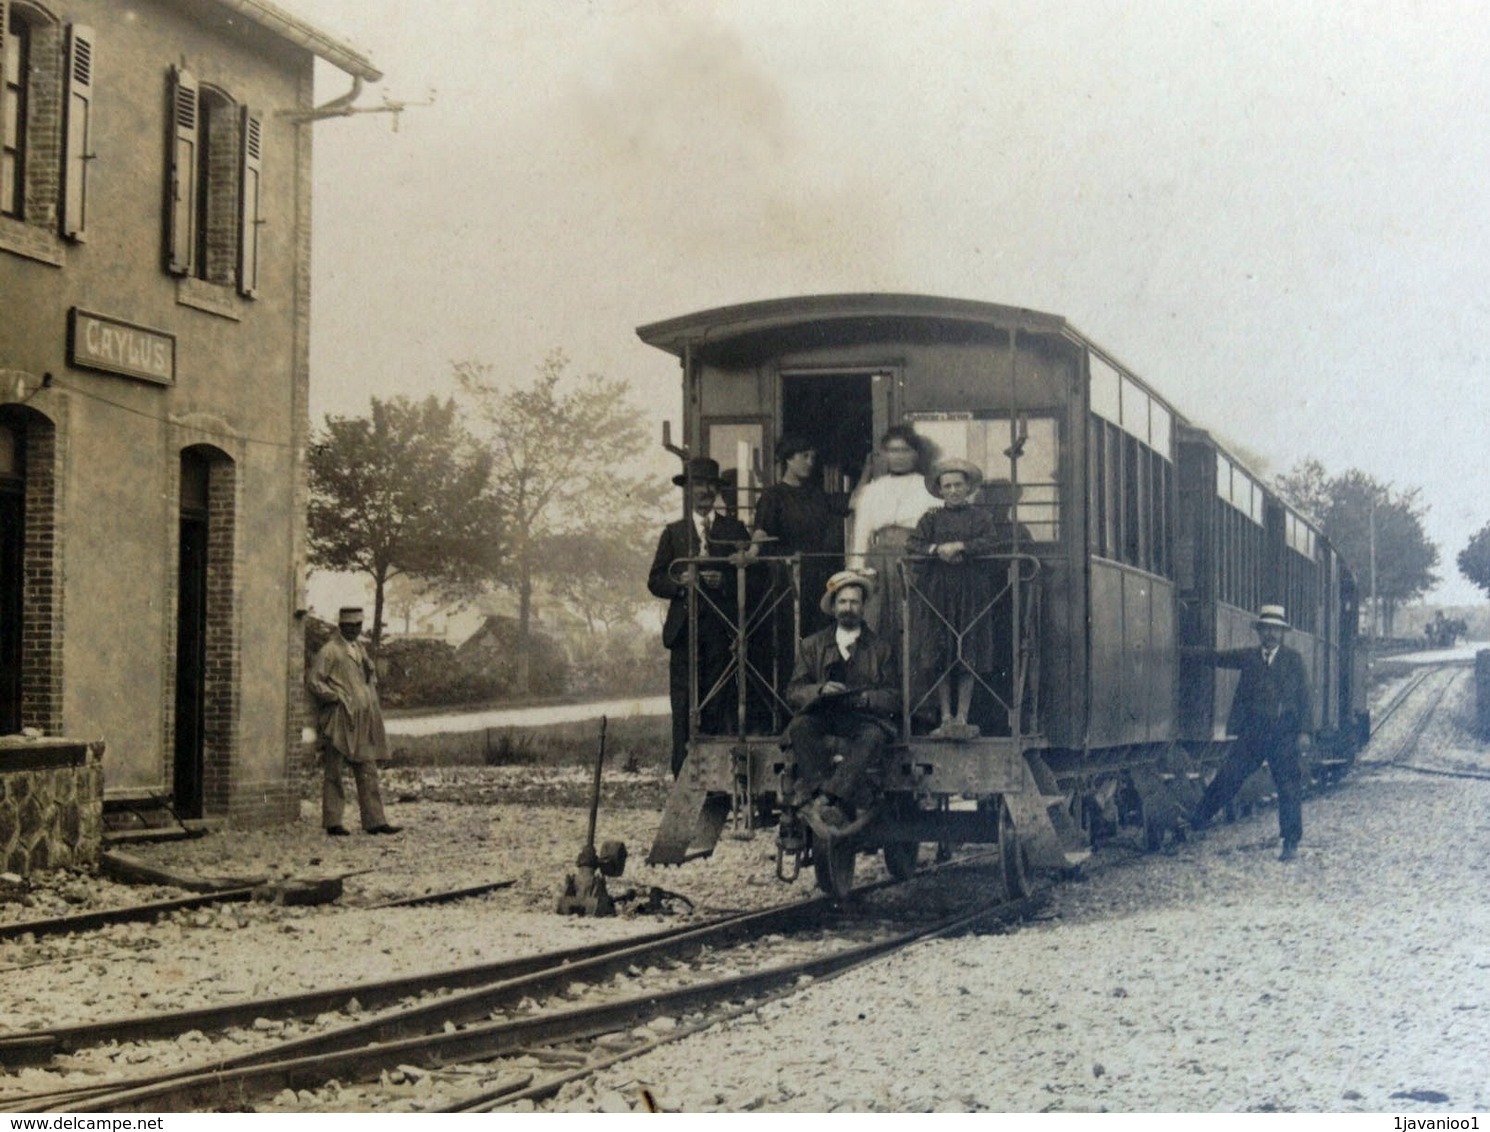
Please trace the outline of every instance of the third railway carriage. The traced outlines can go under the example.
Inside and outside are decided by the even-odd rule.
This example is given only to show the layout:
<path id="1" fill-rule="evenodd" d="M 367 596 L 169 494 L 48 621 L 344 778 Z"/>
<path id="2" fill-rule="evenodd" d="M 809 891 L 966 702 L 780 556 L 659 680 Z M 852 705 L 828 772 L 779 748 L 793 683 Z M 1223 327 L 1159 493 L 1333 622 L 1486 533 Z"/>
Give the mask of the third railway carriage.
<path id="1" fill-rule="evenodd" d="M 711 310 L 641 327 L 641 340 L 678 357 L 682 367 L 685 452 L 718 460 L 727 482 L 723 503 L 747 522 L 775 464 L 774 445 L 785 434 L 803 435 L 817 447 L 821 485 L 845 515 L 837 544 L 847 546 L 854 489 L 871 473 L 876 440 L 891 424 L 910 424 L 941 453 L 979 463 L 989 482 L 974 505 L 1014 507 L 1011 544 L 987 560 L 1004 614 L 996 619 L 1002 678 L 980 681 L 974 717 L 983 736 L 955 741 L 931 737 L 919 721 L 927 693 L 903 675 L 900 733 L 884 773 L 885 801 L 868 827 L 848 838 L 814 837 L 790 805 L 791 758 L 780 742 L 789 715 L 781 696 L 792 661 L 772 645 L 778 620 L 813 608 L 820 594 L 800 592 L 802 556 L 764 554 L 727 610 L 700 591 L 688 595 L 695 617 L 729 620 L 733 663 L 712 687 L 694 690 L 688 758 L 668 800 L 649 860 L 672 864 L 711 851 L 730 816 L 742 828 L 778 827 L 778 871 L 787 876 L 810 859 L 825 890 L 847 889 L 857 853 L 882 850 L 891 873 L 909 873 L 921 845 L 997 844 L 1005 886 L 1022 892 L 1030 868 L 1069 868 L 1081 862 L 1095 839 L 1131 826 L 1151 846 L 1191 805 L 1227 741 L 1224 718 L 1236 675 L 1180 662 L 1180 647 L 1227 648 L 1251 642 L 1254 613 L 1262 601 L 1286 604 L 1314 684 L 1319 774 L 1347 762 L 1364 718 L 1351 573 L 1324 538 L 1209 434 L 1181 417 L 1163 395 L 1059 316 L 990 303 L 910 295 L 863 294 L 788 298 Z M 909 563 L 900 654 L 909 661 L 913 636 L 929 617 Z"/>

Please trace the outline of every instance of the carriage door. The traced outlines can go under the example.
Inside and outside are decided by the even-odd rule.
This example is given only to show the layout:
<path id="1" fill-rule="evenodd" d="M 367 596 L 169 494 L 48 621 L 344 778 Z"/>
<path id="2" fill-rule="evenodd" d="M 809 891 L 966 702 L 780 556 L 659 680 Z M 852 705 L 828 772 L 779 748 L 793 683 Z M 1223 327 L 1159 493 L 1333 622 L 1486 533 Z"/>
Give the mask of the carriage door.
<path id="1" fill-rule="evenodd" d="M 841 510 L 846 510 L 847 500 L 870 466 L 877 438 L 895 421 L 897 376 L 888 372 L 813 371 L 781 374 L 780 407 L 781 435 L 801 435 L 812 441 L 817 451 L 819 484 Z"/>
<path id="2" fill-rule="evenodd" d="M 24 522 L 24 433 L 6 421 L 0 421 L 0 735 L 18 732 L 22 727 L 21 712 Z"/>
<path id="3" fill-rule="evenodd" d="M 208 496 L 209 463 L 202 455 L 190 451 L 182 452 L 175 682 L 174 805 L 178 818 L 198 818 L 204 814 L 205 693 L 207 616 Z"/>

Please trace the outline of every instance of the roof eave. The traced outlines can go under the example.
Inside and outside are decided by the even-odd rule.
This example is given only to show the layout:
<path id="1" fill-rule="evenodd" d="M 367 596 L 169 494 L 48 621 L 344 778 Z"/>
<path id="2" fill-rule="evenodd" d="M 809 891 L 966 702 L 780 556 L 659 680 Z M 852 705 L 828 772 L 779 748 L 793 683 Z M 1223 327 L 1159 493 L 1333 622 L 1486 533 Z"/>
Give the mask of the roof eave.
<path id="1" fill-rule="evenodd" d="M 348 74 L 369 82 L 379 82 L 384 76 L 363 54 L 338 41 L 266 0 L 215 0 L 213 1 L 335 66 Z"/>

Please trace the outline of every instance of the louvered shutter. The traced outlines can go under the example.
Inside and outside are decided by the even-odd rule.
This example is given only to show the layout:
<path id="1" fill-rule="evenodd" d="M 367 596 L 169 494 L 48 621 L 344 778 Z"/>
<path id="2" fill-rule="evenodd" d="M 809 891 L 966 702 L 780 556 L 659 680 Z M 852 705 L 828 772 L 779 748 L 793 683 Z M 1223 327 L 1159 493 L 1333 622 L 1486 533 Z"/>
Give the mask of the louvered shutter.
<path id="1" fill-rule="evenodd" d="M 93 155 L 91 151 L 91 111 L 92 107 L 95 33 L 87 25 L 74 24 L 69 31 L 67 59 L 67 90 L 63 187 L 62 235 L 78 241 L 85 240 L 88 172 Z"/>
<path id="2" fill-rule="evenodd" d="M 0 132 L 5 131 L 8 123 L 9 111 L 6 94 L 7 57 L 10 9 L 9 0 L 0 0 Z M 11 166 L 0 155 L 0 177 L 9 177 L 13 175 Z M 9 199 L 7 194 L 0 197 L 0 207 L 9 207 Z M 3 138 L 4 143 L 9 143 L 10 138 Z"/>
<path id="3" fill-rule="evenodd" d="M 173 68 L 171 87 L 171 136 L 168 211 L 167 254 L 168 271 L 178 274 L 190 274 L 194 268 L 196 241 L 197 154 L 199 101 L 197 81 L 186 69 Z"/>
<path id="4" fill-rule="evenodd" d="M 5 51 L 9 30 L 10 5 L 9 0 L 0 0 L 0 92 L 4 89 L 6 72 L 5 61 Z"/>
<path id="5" fill-rule="evenodd" d="M 242 145 L 241 164 L 242 178 L 240 195 L 238 287 L 241 294 L 251 298 L 257 296 L 260 246 L 259 232 L 263 222 L 261 215 L 261 178 L 263 115 L 244 106 L 242 113 L 242 128 L 240 133 Z"/>

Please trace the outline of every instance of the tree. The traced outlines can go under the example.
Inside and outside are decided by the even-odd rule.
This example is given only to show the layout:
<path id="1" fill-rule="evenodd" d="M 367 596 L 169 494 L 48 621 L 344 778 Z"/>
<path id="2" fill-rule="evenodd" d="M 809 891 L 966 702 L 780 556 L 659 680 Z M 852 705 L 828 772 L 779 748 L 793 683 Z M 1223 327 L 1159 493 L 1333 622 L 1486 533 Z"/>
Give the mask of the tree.
<path id="1" fill-rule="evenodd" d="M 419 403 L 400 396 L 385 402 L 373 397 L 369 417 L 328 417 L 310 448 L 309 556 L 313 566 L 368 574 L 374 585 L 372 640 L 375 652 L 381 639 L 386 588 L 391 579 L 409 574 L 455 587 L 488 575 L 500 558 L 501 504 L 489 490 L 493 460 L 457 421 L 455 401 L 430 397 Z"/>
<path id="2" fill-rule="evenodd" d="M 494 459 L 493 484 L 505 518 L 510 554 L 492 578 L 517 593 L 520 639 L 530 643 L 535 581 L 540 577 L 561 580 L 565 586 L 586 580 L 595 585 L 608 585 L 611 567 L 574 558 L 558 556 L 570 543 L 560 537 L 595 537 L 593 531 L 629 532 L 652 521 L 660 505 L 660 483 L 626 473 L 649 444 L 644 414 L 629 404 L 629 385 L 592 374 L 576 381 L 566 380 L 567 357 L 557 348 L 538 367 L 536 379 L 527 388 L 507 388 L 490 365 L 468 360 L 455 365 L 456 379 L 488 426 Z M 525 655 L 519 662 L 518 691 L 527 691 L 529 672 Z"/>
<path id="3" fill-rule="evenodd" d="M 1460 551 L 1456 560 L 1459 571 L 1467 579 L 1490 595 L 1490 523 L 1486 523 L 1469 541 L 1465 548 Z"/>
<path id="4" fill-rule="evenodd" d="M 1428 511 L 1418 487 L 1399 493 L 1356 468 L 1335 477 L 1328 477 L 1319 461 L 1306 460 L 1275 481 L 1280 495 L 1319 526 L 1356 575 L 1364 592 L 1369 596 L 1374 590 L 1386 634 L 1391 635 L 1397 608 L 1429 591 L 1440 579 L 1433 569 L 1439 564 L 1439 549 L 1428 540 L 1422 522 Z"/>
<path id="5" fill-rule="evenodd" d="M 597 636 L 602 624 L 609 629 L 629 622 L 634 618 L 645 592 L 638 580 L 646 577 L 653 549 L 644 541 L 655 533 L 653 524 L 648 524 L 637 531 L 608 530 L 597 532 L 570 532 L 556 535 L 547 540 L 541 559 L 565 564 L 563 569 L 548 572 L 545 580 L 548 592 L 583 619 L 588 634 Z"/>

